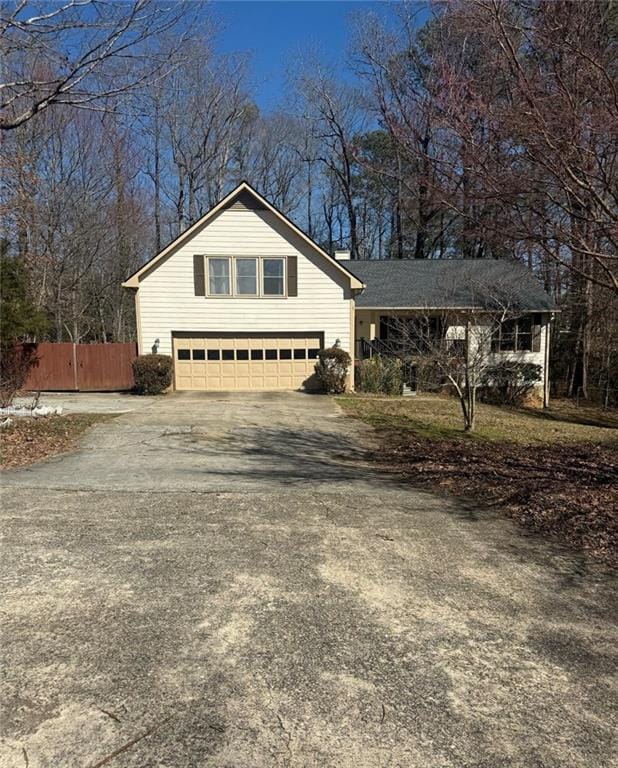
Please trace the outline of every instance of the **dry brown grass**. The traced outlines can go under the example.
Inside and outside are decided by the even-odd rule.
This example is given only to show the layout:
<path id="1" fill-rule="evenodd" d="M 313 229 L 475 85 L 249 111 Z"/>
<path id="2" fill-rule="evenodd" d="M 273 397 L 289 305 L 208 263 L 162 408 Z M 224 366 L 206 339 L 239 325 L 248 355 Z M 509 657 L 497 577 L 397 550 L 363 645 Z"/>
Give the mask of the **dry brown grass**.
<path id="1" fill-rule="evenodd" d="M 463 432 L 457 401 L 440 397 L 422 396 L 415 398 L 372 398 L 359 396 L 338 399 L 346 412 L 362 419 L 378 429 L 382 445 L 373 458 L 385 468 L 407 478 L 412 484 L 475 500 L 477 504 L 499 509 L 527 528 L 555 537 L 614 566 L 618 565 L 618 436 L 616 415 L 591 407 L 579 408 L 567 401 L 556 401 L 548 411 L 504 409 L 481 404 L 478 416 L 478 430 L 473 436 Z"/>
<path id="2" fill-rule="evenodd" d="M 22 417 L 15 418 L 13 425 L 0 431 L 0 467 L 4 469 L 27 465 L 54 455 L 72 450 L 76 447 L 79 439 L 90 427 L 99 422 L 114 418 L 113 414 L 72 414 L 63 416 L 50 416 L 38 418 Z"/>
<path id="3" fill-rule="evenodd" d="M 515 442 L 525 444 L 577 443 L 618 444 L 618 411 L 607 411 L 591 406 L 578 407 L 570 400 L 554 400 L 548 410 L 532 408 L 514 409 L 482 404 L 478 404 L 476 431 L 472 434 L 464 434 L 459 404 L 455 398 L 423 394 L 415 397 L 381 397 L 358 395 L 341 397 L 337 400 L 346 412 L 357 417 L 379 429 L 410 430 L 418 436 L 430 439 L 460 439 Z"/>

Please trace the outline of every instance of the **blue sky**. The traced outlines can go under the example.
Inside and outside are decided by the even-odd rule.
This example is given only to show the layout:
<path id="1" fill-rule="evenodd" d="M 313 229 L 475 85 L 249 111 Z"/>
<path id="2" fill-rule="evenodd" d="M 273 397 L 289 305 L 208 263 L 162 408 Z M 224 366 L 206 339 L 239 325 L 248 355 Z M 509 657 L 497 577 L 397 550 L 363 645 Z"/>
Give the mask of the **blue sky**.
<path id="1" fill-rule="evenodd" d="M 252 70 L 255 81 L 258 105 L 262 111 L 268 112 L 277 106 L 283 96 L 286 72 L 304 50 L 317 48 L 333 55 L 333 59 L 341 62 L 340 74 L 345 77 L 346 56 L 350 38 L 350 15 L 360 11 L 372 11 L 382 13 L 386 10 L 384 2 L 357 2 L 353 0 L 342 2 L 327 0 L 310 2 L 289 0 L 280 2 L 256 0 L 244 0 L 237 2 L 219 0 L 210 5 L 223 27 L 219 40 L 219 50 L 226 52 L 248 51 L 252 53 Z"/>

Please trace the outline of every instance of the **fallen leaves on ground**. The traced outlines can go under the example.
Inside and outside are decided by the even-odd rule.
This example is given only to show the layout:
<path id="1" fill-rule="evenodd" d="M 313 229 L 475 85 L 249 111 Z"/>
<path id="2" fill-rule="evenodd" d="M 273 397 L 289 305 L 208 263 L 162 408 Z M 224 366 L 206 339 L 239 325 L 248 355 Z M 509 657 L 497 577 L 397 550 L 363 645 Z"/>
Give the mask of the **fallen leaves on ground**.
<path id="1" fill-rule="evenodd" d="M 618 450 L 616 446 L 588 444 L 568 445 L 529 445 L 482 441 L 446 440 L 428 440 L 409 433 L 382 431 L 383 447 L 374 457 L 392 470 L 403 473 L 415 484 L 470 498 L 484 505 L 498 507 L 521 524 L 533 530 L 557 536 L 574 547 L 585 549 L 594 556 L 614 567 L 618 567 Z"/>
<path id="2" fill-rule="evenodd" d="M 62 416 L 50 416 L 38 418 L 24 417 L 15 418 L 11 426 L 0 431 L 0 467 L 7 468 L 23 466 L 75 448 L 79 437 L 93 424 L 111 418 L 106 414 L 71 414 Z"/>

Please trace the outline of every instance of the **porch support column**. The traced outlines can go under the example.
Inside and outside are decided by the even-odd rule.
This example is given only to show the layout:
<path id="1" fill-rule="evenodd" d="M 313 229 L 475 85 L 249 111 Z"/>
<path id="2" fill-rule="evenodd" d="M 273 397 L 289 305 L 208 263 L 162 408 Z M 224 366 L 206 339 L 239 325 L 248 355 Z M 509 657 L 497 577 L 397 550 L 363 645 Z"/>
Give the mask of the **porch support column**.
<path id="1" fill-rule="evenodd" d="M 376 330 L 377 320 L 377 312 L 371 311 L 369 318 L 369 341 L 377 338 Z"/>
<path id="2" fill-rule="evenodd" d="M 551 324 L 553 317 L 552 315 L 548 315 L 545 320 L 544 329 L 545 329 L 544 340 L 544 354 L 543 377 L 543 408 L 549 408 L 550 388 L 550 374 L 549 370 L 550 348 L 550 342 Z"/>

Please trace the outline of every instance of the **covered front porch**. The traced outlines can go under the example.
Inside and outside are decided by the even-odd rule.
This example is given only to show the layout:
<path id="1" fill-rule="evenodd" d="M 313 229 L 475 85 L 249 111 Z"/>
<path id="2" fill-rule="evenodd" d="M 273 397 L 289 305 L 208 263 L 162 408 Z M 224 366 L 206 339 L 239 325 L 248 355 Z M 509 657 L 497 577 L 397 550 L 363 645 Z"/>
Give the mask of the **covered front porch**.
<path id="1" fill-rule="evenodd" d="M 407 320 L 411 320 L 413 316 L 410 312 L 404 313 L 389 312 L 385 310 L 357 310 L 355 320 L 355 338 L 356 342 L 355 357 L 357 361 L 369 359 L 376 355 L 381 355 L 387 357 L 398 357 L 401 361 L 404 374 L 403 390 L 404 394 L 416 393 L 418 386 L 417 367 L 416 362 L 411 356 L 411 352 L 398 332 L 398 325 Z"/>
<path id="2" fill-rule="evenodd" d="M 443 313 L 436 313 L 433 317 L 424 312 L 420 314 L 412 310 L 390 311 L 385 309 L 371 310 L 361 310 L 356 310 L 355 328 L 356 350 L 356 359 L 360 360 L 369 358 L 376 354 L 406 358 L 418 353 L 417 344 L 412 349 L 409 340 L 414 331 L 414 324 L 424 323 L 422 336 L 439 334 L 444 322 Z M 451 327 L 453 342 L 458 338 L 457 327 L 454 323 Z"/>
<path id="3" fill-rule="evenodd" d="M 406 391 L 416 391 L 419 385 L 425 390 L 427 382 L 421 384 L 419 376 L 428 360 L 437 355 L 443 360 L 449 359 L 449 365 L 472 356 L 471 365 L 478 369 L 504 360 L 539 365 L 543 375 L 538 387 L 546 404 L 549 396 L 548 366 L 550 313 L 529 312 L 498 322 L 494 316 L 475 313 L 471 318 L 469 310 L 449 310 L 379 309 L 357 309 L 355 319 L 356 359 L 360 361 L 379 355 L 399 359 L 403 365 Z"/>

